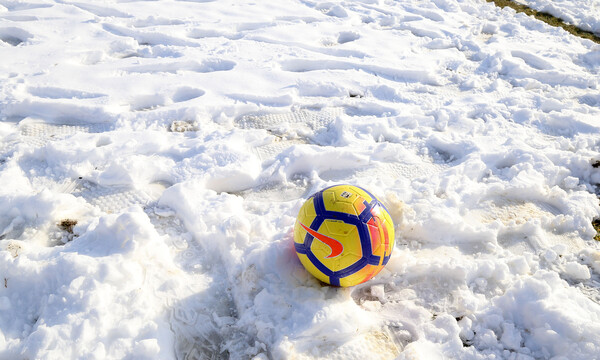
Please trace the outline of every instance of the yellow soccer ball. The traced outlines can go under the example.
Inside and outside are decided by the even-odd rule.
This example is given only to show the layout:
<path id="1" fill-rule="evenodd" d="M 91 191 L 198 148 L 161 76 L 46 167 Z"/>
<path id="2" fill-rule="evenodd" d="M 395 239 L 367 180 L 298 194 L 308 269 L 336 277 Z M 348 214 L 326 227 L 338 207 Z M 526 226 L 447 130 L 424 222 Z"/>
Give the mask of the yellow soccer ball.
<path id="1" fill-rule="evenodd" d="M 393 222 L 385 206 L 374 196 L 364 189 L 350 185 L 337 185 L 322 190 L 312 195 L 301 207 L 294 228 L 294 243 L 297 255 L 304 266 L 310 273 L 323 282 L 336 286 L 352 286 L 365 282 L 379 273 L 389 260 L 394 246 L 394 229 Z"/>

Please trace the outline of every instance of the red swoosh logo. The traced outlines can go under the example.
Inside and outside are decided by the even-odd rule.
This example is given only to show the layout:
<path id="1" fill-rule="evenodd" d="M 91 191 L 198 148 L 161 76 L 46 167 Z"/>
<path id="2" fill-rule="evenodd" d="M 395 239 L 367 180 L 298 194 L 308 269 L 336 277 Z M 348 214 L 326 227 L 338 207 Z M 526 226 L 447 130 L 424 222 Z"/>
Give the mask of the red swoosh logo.
<path id="1" fill-rule="evenodd" d="M 308 233 L 322 242 L 331 248 L 331 253 L 325 258 L 333 258 L 339 256 L 343 251 L 343 245 L 337 240 L 317 232 L 301 223 L 300 224 Z"/>

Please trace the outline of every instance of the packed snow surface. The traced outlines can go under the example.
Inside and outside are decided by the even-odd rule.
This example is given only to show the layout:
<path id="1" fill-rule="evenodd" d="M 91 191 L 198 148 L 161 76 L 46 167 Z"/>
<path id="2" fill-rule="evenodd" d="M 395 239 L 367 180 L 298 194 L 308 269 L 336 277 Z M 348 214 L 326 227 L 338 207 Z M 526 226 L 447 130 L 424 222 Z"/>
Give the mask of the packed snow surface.
<path id="1" fill-rule="evenodd" d="M 517 2 L 528 6 L 533 9 L 548 13 L 561 19 L 566 22 L 577 26 L 584 30 L 592 32 L 600 36 L 600 3 L 596 0 L 517 0 Z"/>
<path id="2" fill-rule="evenodd" d="M 600 250 L 591 221 L 600 215 L 596 193 L 600 177 L 600 46 L 508 9 L 502 10 L 483 0 L 223 1 L 198 0 L 178 1 L 0 0 L 0 359 L 543 359 L 598 359 L 600 355 Z M 328 287 L 309 275 L 295 255 L 291 232 L 299 207 L 313 192 L 341 182 L 362 186 L 380 198 L 395 219 L 396 246 L 388 266 L 370 282 L 351 288 Z M 585 15 L 600 19 L 597 4 Z"/>

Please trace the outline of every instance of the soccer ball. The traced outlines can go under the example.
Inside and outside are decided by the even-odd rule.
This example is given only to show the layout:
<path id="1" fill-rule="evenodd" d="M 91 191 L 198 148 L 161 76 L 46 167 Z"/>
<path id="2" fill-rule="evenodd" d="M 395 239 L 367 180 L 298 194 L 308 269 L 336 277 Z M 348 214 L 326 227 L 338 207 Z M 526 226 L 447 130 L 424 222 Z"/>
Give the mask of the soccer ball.
<path id="1" fill-rule="evenodd" d="M 294 243 L 297 255 L 304 266 L 310 273 L 323 282 L 336 286 L 353 286 L 369 280 L 381 271 L 390 258 L 394 245 L 394 231 L 393 222 L 385 206 L 374 196 L 360 187 L 349 185 L 337 185 L 322 190 L 312 195 L 301 207 L 294 228 Z"/>

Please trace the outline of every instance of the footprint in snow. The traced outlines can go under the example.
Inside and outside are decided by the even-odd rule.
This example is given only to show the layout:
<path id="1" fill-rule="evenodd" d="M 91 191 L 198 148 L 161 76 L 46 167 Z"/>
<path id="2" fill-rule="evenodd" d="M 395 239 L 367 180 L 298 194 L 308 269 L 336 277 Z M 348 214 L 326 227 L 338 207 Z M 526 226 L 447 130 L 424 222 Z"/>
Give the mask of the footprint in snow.
<path id="1" fill-rule="evenodd" d="M 513 50 L 510 54 L 514 57 L 519 58 L 525 62 L 529 66 L 537 70 L 552 70 L 556 68 L 547 60 L 530 52 L 518 50 Z"/>
<path id="2" fill-rule="evenodd" d="M 336 117 L 343 114 L 342 108 L 325 108 L 327 109 L 315 110 L 303 109 L 286 113 L 246 114 L 235 120 L 235 125 L 243 129 L 265 129 L 270 131 L 277 132 L 284 128 L 291 128 L 306 127 L 311 130 L 315 130 L 319 128 L 325 127 L 335 121 Z"/>
<path id="3" fill-rule="evenodd" d="M 185 23 L 184 21 L 177 19 L 172 19 L 161 17 L 150 16 L 142 19 L 137 19 L 131 24 L 136 28 L 142 28 L 156 26 L 165 26 L 180 25 L 184 25 Z"/>
<path id="4" fill-rule="evenodd" d="M 15 27 L 5 27 L 0 29 L 0 39 L 2 42 L 12 46 L 17 46 L 24 43 L 33 38 L 32 34 L 22 29 Z"/>
<path id="5" fill-rule="evenodd" d="M 71 122 L 68 124 L 60 124 L 48 123 L 38 119 L 32 118 L 24 118 L 19 124 L 19 130 L 24 138 L 24 142 L 36 146 L 42 146 L 51 141 L 59 140 L 78 133 L 99 133 L 111 130 L 112 125 L 100 123 Z"/>
<path id="6" fill-rule="evenodd" d="M 35 3 L 16 1 L 4 1 L 2 4 L 5 8 L 11 12 L 16 11 L 28 10 L 45 8 L 49 8 L 54 6 L 54 4 L 40 3 Z"/>
<path id="7" fill-rule="evenodd" d="M 262 162 L 275 159 L 278 155 L 294 145 L 306 144 L 310 142 L 308 138 L 301 135 L 303 134 L 314 133 L 318 130 L 325 129 L 336 120 L 335 119 L 343 114 L 342 108 L 327 108 L 319 110 L 311 110 L 305 109 L 283 113 L 257 114 L 247 114 L 235 120 L 235 125 L 243 129 L 263 129 L 276 136 L 271 143 L 265 144 L 257 147 L 253 149 Z"/>
<path id="8" fill-rule="evenodd" d="M 10 14 L 6 15 L 0 16 L 1 19 L 3 19 L 15 22 L 22 22 L 35 21 L 39 20 L 39 18 L 35 16 L 23 15 L 17 15 Z"/>
<path id="9" fill-rule="evenodd" d="M 92 4 L 80 3 L 69 3 L 70 5 L 99 17 L 104 17 L 125 18 L 129 18 L 133 17 L 133 15 L 126 13 L 112 7 L 106 6 L 101 6 Z"/>
<path id="10" fill-rule="evenodd" d="M 156 109 L 173 104 L 189 101 L 203 96 L 206 92 L 202 89 L 184 86 L 177 89 L 171 93 L 163 94 L 158 93 L 152 94 L 137 95 L 130 100 L 130 107 L 131 111 L 147 111 Z"/>
<path id="11" fill-rule="evenodd" d="M 349 16 L 347 11 L 341 6 L 339 5 L 335 5 L 331 3 L 327 2 L 328 3 L 320 3 L 315 6 L 315 9 L 320 11 L 329 16 L 334 17 L 341 18 L 345 18 Z"/>
<path id="12" fill-rule="evenodd" d="M 188 31 L 187 36 L 190 38 L 194 39 L 217 38 L 222 37 L 231 40 L 238 40 L 244 36 L 243 33 L 231 31 L 231 32 L 215 29 L 195 28 Z"/>
<path id="13" fill-rule="evenodd" d="M 102 27 L 104 30 L 116 36 L 127 38 L 133 38 L 139 45 L 156 46 L 172 46 L 195 47 L 199 44 L 178 37 L 174 37 L 157 31 L 145 31 L 138 29 L 108 23 L 104 23 Z"/>
<path id="14" fill-rule="evenodd" d="M 31 95 L 42 98 L 51 99 L 90 99 L 102 97 L 107 96 L 106 94 L 98 93 L 92 93 L 84 91 L 68 89 L 61 88 L 55 87 L 29 87 L 27 90 Z"/>
<path id="15" fill-rule="evenodd" d="M 202 73 L 207 73 L 219 71 L 228 71 L 233 69 L 237 65 L 233 61 L 221 59 L 206 59 L 201 62 L 193 61 L 167 62 L 148 64 L 129 67 L 126 71 L 130 73 L 170 73 L 175 74 L 184 71 L 188 71 Z"/>
<path id="16" fill-rule="evenodd" d="M 47 164 L 43 163 L 28 162 L 21 164 L 25 172 L 31 174 L 30 178 L 31 184 L 51 188 L 58 192 L 69 193 L 84 199 L 90 204 L 107 213 L 113 213 L 134 205 L 144 206 L 157 200 L 160 195 L 169 184 L 157 183 L 150 184 L 143 189 L 135 189 L 124 186 L 103 186 L 83 179 L 67 180 L 59 183 L 52 175 L 46 175 Z M 64 139 L 78 133 L 99 133 L 111 130 L 112 126 L 108 124 L 88 124 L 84 123 L 52 124 L 35 119 L 28 118 L 19 122 L 19 129 L 25 143 L 35 146 L 44 146 L 49 142 Z M 104 146 L 111 141 L 103 138 L 98 141 L 97 146 Z"/>
<path id="17" fill-rule="evenodd" d="M 74 182 L 65 186 L 71 188 L 71 192 L 74 196 L 83 198 L 90 204 L 104 212 L 109 213 L 116 213 L 135 205 L 145 206 L 156 200 L 153 196 L 145 191 L 125 186 L 104 186 L 85 180 L 75 180 Z"/>
<path id="18" fill-rule="evenodd" d="M 586 94 L 578 98 L 580 103 L 594 107 L 600 107 L 600 95 L 592 94 Z"/>
<path id="19" fill-rule="evenodd" d="M 177 0 L 175 1 L 187 2 L 204 3 L 213 2 L 217 0 Z"/>
<path id="20" fill-rule="evenodd" d="M 359 39 L 361 35 L 357 32 L 353 31 L 344 31 L 339 33 L 338 38 L 337 40 L 338 44 L 343 44 L 351 42 Z"/>

